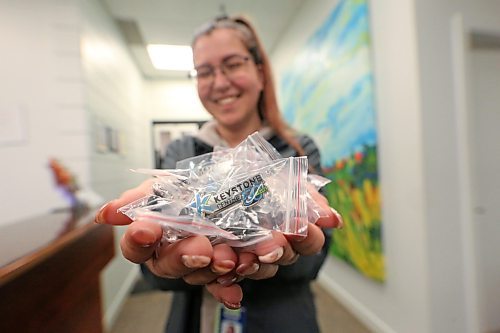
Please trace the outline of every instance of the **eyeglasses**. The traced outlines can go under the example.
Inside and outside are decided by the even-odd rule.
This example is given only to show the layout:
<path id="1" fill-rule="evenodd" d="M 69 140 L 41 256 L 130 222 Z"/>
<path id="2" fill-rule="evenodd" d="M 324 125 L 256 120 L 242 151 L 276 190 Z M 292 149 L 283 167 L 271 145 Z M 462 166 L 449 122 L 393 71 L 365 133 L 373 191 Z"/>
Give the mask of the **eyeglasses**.
<path id="1" fill-rule="evenodd" d="M 220 72 L 224 74 L 226 78 L 231 79 L 240 74 L 245 67 L 246 63 L 250 60 L 250 56 L 237 55 L 233 55 L 226 58 L 221 62 L 219 66 L 206 65 L 202 65 L 195 68 L 191 74 L 191 77 L 195 77 L 197 80 L 199 85 L 210 85 L 213 83 L 216 73 L 216 69 L 219 68 Z"/>

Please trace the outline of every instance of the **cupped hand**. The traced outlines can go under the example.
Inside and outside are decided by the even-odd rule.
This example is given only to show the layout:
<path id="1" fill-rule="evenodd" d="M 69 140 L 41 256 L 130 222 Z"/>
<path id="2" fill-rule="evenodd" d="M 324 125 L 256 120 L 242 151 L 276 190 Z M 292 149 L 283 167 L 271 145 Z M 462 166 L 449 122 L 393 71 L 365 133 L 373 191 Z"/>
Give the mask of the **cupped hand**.
<path id="1" fill-rule="evenodd" d="M 273 277 L 277 272 L 280 265 L 289 265 L 295 263 L 300 255 L 313 255 L 320 252 L 325 242 L 325 238 L 322 228 L 341 228 L 343 224 L 342 218 L 338 212 L 329 206 L 327 199 L 316 190 L 312 188 L 308 188 L 309 192 L 320 208 L 320 217 L 316 223 L 308 223 L 308 230 L 306 236 L 285 235 L 273 230 L 271 239 L 259 243 L 251 249 L 247 249 L 239 252 L 238 262 L 239 264 L 236 272 L 239 276 L 239 281 L 241 278 L 260 279 L 265 279 Z"/>
<path id="2" fill-rule="evenodd" d="M 215 297 L 223 302 L 234 305 L 240 302 L 233 295 L 242 294 L 240 286 L 233 285 L 237 278 L 234 272 L 238 258 L 232 248 L 224 244 L 212 246 L 207 238 L 203 236 L 194 236 L 171 243 L 161 244 L 163 232 L 159 224 L 138 219 L 134 222 L 129 218 L 117 210 L 122 207 L 151 193 L 152 178 L 133 189 L 124 192 L 119 198 L 109 202 L 100 209 L 95 218 L 96 223 L 115 225 L 129 225 L 120 241 L 120 245 L 123 256 L 130 261 L 139 264 L 145 264 L 152 273 L 160 277 L 169 278 L 183 278 L 187 283 L 195 285 L 205 285 L 211 283 L 218 284 L 217 288 L 207 288 L 216 292 Z"/>

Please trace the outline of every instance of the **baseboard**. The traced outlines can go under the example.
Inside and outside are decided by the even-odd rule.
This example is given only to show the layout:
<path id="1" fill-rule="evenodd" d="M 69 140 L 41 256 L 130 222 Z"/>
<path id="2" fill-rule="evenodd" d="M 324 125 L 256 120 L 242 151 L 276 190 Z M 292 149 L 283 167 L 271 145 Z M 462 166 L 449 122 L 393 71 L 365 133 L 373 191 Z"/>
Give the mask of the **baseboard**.
<path id="1" fill-rule="evenodd" d="M 340 303 L 369 329 L 376 333 L 397 333 L 369 309 L 356 299 L 346 290 L 332 279 L 328 274 L 320 273 L 318 281 L 324 289 L 331 293 Z"/>
<path id="2" fill-rule="evenodd" d="M 122 285 L 117 294 L 107 309 L 105 309 L 104 320 L 105 332 L 109 332 L 113 325 L 123 305 L 130 293 L 140 275 L 140 271 L 137 266 L 133 269 L 131 269 L 125 280 Z"/>

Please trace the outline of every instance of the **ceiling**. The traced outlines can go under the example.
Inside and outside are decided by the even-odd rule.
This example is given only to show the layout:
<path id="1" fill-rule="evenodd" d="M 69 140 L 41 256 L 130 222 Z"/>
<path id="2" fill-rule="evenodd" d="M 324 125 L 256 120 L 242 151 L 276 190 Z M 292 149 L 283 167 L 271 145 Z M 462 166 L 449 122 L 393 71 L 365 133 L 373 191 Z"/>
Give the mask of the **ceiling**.
<path id="1" fill-rule="evenodd" d="M 111 15 L 116 21 L 130 49 L 132 55 L 144 77 L 151 79 L 164 79 L 186 77 L 187 73 L 180 73 L 156 70 L 150 62 L 145 46 L 149 44 L 161 44 L 190 45 L 192 34 L 199 26 L 224 12 L 230 15 L 243 14 L 252 20 L 267 51 L 271 53 L 280 37 L 303 5 L 307 0 L 176 0 L 102 0 Z"/>

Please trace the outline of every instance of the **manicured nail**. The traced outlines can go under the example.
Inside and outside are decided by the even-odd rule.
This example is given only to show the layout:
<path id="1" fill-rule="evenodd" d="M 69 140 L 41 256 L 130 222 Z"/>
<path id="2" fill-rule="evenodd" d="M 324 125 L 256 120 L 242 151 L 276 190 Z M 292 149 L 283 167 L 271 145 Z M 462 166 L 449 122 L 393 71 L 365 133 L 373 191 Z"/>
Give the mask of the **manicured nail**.
<path id="1" fill-rule="evenodd" d="M 333 213 L 337 218 L 338 219 L 338 223 L 336 227 L 340 229 L 342 229 L 344 225 L 343 219 L 341 215 L 333 208 L 331 208 L 331 209 Z"/>
<path id="2" fill-rule="evenodd" d="M 212 265 L 211 270 L 215 273 L 220 275 L 228 273 L 232 270 L 234 269 L 235 265 L 234 261 L 230 260 L 221 260 L 223 261 L 218 261 Z"/>
<path id="3" fill-rule="evenodd" d="M 99 224 L 103 224 L 107 222 L 106 221 L 104 217 L 105 208 L 112 202 L 108 202 L 102 206 L 101 207 L 98 212 L 95 218 L 94 222 Z"/>
<path id="4" fill-rule="evenodd" d="M 239 303 L 229 303 L 231 302 L 224 301 L 223 304 L 226 308 L 233 310 L 236 310 L 240 308 L 241 306 L 241 304 Z"/>
<path id="5" fill-rule="evenodd" d="M 210 264 L 211 260 L 210 258 L 206 256 L 192 255 L 182 255 L 181 259 L 184 265 L 189 268 L 202 268 L 207 266 Z"/>
<path id="6" fill-rule="evenodd" d="M 235 276 L 231 276 L 227 277 L 221 277 L 217 278 L 217 282 L 221 285 L 225 287 L 232 285 L 237 279 L 237 277 Z"/>
<path id="7" fill-rule="evenodd" d="M 260 256 L 258 257 L 261 263 L 273 263 L 280 259 L 282 257 L 284 250 L 282 247 L 278 247 L 280 248 L 277 248 L 271 252 L 265 255 Z"/>
<path id="8" fill-rule="evenodd" d="M 256 273 L 259 269 L 260 265 L 258 263 L 255 263 L 251 264 L 243 264 L 239 265 L 237 269 L 236 268 L 236 273 L 241 276 L 247 276 Z"/>

